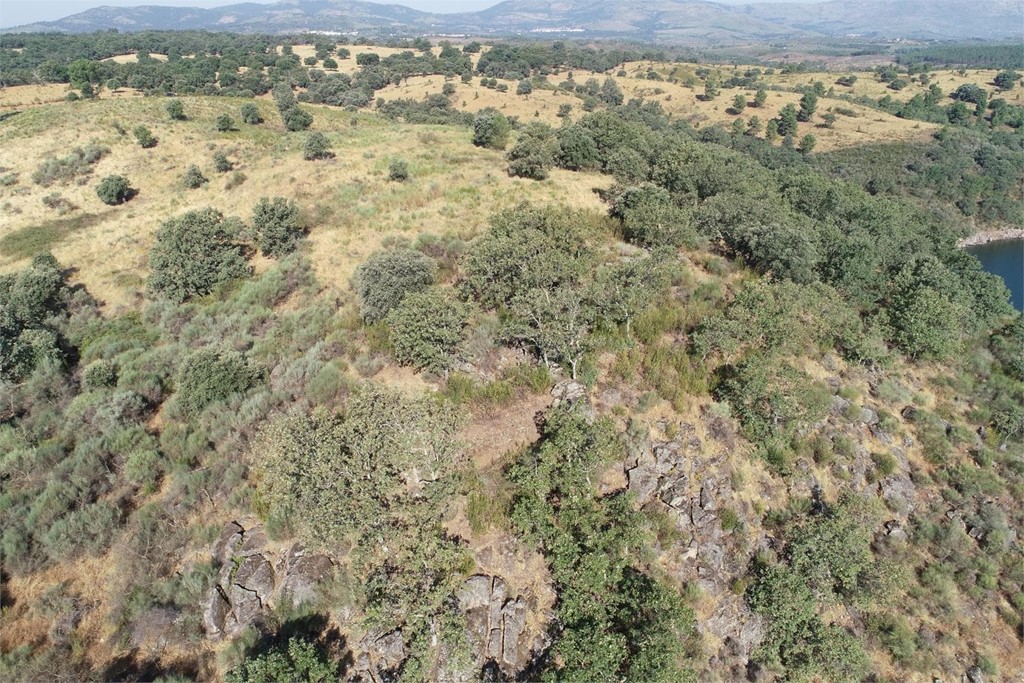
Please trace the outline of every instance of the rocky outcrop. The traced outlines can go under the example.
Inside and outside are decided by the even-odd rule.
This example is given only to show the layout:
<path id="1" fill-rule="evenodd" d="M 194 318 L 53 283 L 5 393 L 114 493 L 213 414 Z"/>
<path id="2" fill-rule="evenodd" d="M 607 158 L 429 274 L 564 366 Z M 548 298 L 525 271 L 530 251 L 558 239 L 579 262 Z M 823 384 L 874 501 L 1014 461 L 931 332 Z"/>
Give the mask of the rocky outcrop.
<path id="1" fill-rule="evenodd" d="M 467 623 L 474 654 L 480 667 L 491 661 L 506 675 L 512 676 L 521 671 L 531 660 L 532 644 L 527 636 L 527 601 L 521 596 L 512 597 L 504 580 L 500 577 L 484 575 L 474 575 L 467 580 L 457 595 L 460 607 L 466 613 Z"/>
<path id="2" fill-rule="evenodd" d="M 258 624 L 270 606 L 281 604 L 296 606 L 315 600 L 318 596 L 318 584 L 331 575 L 333 564 L 327 556 L 317 554 L 309 555 L 300 544 L 293 544 L 286 552 L 275 554 L 267 549 L 267 536 L 259 526 L 246 529 L 236 522 L 229 522 L 210 551 L 220 570 L 217 583 L 208 591 L 202 606 L 203 622 L 208 637 L 214 639 L 236 636 L 248 626 Z"/>

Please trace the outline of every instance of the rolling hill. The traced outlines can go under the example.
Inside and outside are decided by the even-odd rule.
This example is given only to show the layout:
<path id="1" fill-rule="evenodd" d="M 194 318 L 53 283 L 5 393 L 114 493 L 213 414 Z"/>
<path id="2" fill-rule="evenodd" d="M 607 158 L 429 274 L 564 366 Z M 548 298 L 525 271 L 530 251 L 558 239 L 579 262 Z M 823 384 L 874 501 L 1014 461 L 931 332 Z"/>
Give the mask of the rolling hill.
<path id="1" fill-rule="evenodd" d="M 972 2 L 968 0 L 838 0 L 822 3 L 771 3 L 728 5 L 698 0 L 601 0 L 597 2 L 553 2 L 545 0 L 508 0 L 478 12 L 444 14 L 422 12 L 399 5 L 370 3 L 357 0 L 285 0 L 272 4 L 243 3 L 209 9 L 148 6 L 130 7 L 98 7 L 62 19 L 11 28 L 11 32 L 52 31 L 78 33 L 115 28 L 122 31 L 196 29 L 282 33 L 312 31 L 400 35 L 419 34 L 504 35 L 544 34 L 641 39 L 679 42 L 745 40 L 858 35 L 870 37 L 956 40 L 973 39 L 1020 39 L 1024 33 L 1024 13 L 1019 3 L 1003 0 Z"/>

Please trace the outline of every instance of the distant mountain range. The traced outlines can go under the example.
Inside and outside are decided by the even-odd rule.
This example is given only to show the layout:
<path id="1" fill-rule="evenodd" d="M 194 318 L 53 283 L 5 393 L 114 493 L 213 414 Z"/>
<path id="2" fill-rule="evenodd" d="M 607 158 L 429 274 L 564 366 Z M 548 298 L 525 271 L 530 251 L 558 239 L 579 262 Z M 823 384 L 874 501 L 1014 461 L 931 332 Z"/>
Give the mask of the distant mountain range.
<path id="1" fill-rule="evenodd" d="M 283 0 L 273 4 L 242 3 L 209 9 L 159 6 L 97 7 L 62 19 L 11 28 L 6 32 L 52 31 L 79 33 L 115 28 L 121 31 L 200 29 L 255 33 L 286 33 L 312 31 L 398 35 L 465 35 L 482 36 L 537 35 L 621 38 L 681 42 L 714 42 L 856 35 L 869 38 L 1021 40 L 1024 35 L 1024 5 L 1018 0 L 837 0 L 821 3 L 759 3 L 740 5 L 691 0 L 507 0 L 482 11 L 447 14 L 422 12 L 401 5 L 372 3 L 359 0 Z"/>

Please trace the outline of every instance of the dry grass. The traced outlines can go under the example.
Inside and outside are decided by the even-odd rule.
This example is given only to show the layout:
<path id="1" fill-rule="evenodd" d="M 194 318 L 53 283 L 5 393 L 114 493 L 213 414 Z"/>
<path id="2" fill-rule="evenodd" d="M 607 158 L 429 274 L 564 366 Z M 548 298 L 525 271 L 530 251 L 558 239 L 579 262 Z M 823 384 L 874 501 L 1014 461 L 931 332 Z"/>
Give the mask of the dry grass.
<path id="1" fill-rule="evenodd" d="M 310 163 L 300 158 L 304 134 L 286 133 L 271 102 L 258 101 L 266 123 L 226 133 L 216 132 L 214 121 L 221 112 L 237 116 L 239 100 L 191 97 L 184 99 L 189 121 L 170 122 L 162 99 L 127 98 L 46 105 L 26 110 L 0 124 L 0 166 L 18 173 L 19 183 L 0 190 L 0 272 L 22 267 L 33 244 L 52 249 L 57 258 L 78 268 L 77 276 L 99 299 L 114 306 L 136 302 L 143 287 L 148 251 L 159 222 L 188 210 L 209 206 L 247 219 L 259 197 L 282 195 L 297 200 L 311 223 L 312 258 L 319 278 L 325 283 L 346 287 L 355 266 L 389 237 L 414 238 L 421 233 L 473 235 L 485 226 L 489 214 L 522 201 L 563 204 L 600 211 L 603 207 L 592 190 L 609 182 L 604 176 L 555 171 L 547 182 L 509 178 L 503 171 L 503 153 L 473 147 L 466 129 L 392 124 L 370 114 L 354 114 L 327 107 L 309 106 L 315 117 L 314 129 L 325 132 L 333 143 L 335 159 Z M 99 162 L 86 183 L 42 188 L 31 184 L 31 172 L 46 158 L 93 141 L 112 147 L 112 153 Z M 140 194 L 121 207 L 105 207 L 94 194 L 95 183 L 107 174 L 124 174 Z M 237 188 L 225 190 L 228 175 L 213 172 L 213 152 L 225 151 L 247 179 Z M 130 137 L 117 134 L 115 122 L 129 130 L 139 123 L 147 125 L 159 140 L 157 147 L 145 151 Z M 56 190 L 80 208 L 61 220 L 41 203 L 42 196 Z M 199 190 L 184 190 L 179 179 L 192 162 L 200 166 L 211 182 Z M 387 163 L 394 155 L 408 160 L 412 179 L 402 184 L 387 181 Z"/>

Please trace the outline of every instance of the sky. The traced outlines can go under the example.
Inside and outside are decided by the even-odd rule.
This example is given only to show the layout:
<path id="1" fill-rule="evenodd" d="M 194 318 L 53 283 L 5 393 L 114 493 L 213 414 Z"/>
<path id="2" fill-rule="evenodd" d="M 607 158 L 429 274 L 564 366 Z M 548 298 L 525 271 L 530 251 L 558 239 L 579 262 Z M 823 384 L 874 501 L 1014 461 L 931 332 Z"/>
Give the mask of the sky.
<path id="1" fill-rule="evenodd" d="M 267 4 L 276 0 L 0 0 L 0 25 L 5 27 L 58 19 L 98 6 L 123 6 L 156 5 L 199 7 L 216 7 L 246 1 Z M 370 0 L 388 4 L 400 4 L 423 11 L 444 12 L 455 12 L 481 10 L 496 4 L 501 0 Z M 727 4 L 740 4 L 746 2 L 783 1 L 785 0 L 717 0 Z M 806 2 L 822 0 L 802 0 Z"/>

